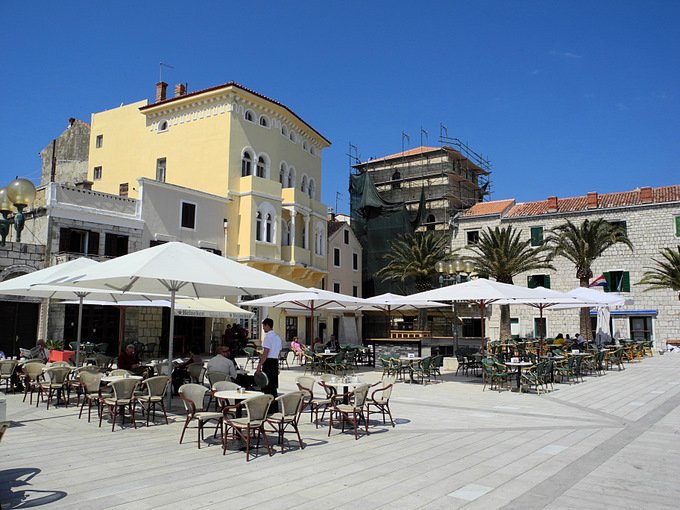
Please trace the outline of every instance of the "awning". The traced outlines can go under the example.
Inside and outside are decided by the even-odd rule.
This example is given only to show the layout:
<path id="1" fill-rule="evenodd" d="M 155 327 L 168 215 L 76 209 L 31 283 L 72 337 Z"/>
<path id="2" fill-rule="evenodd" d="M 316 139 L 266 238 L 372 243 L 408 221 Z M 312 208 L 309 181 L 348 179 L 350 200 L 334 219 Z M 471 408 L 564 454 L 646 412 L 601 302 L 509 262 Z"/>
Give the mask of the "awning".
<path id="1" fill-rule="evenodd" d="M 247 319 L 251 318 L 256 314 L 245 310 L 225 300 L 217 298 L 206 298 L 190 299 L 178 298 L 176 301 L 179 306 L 175 308 L 175 315 L 187 317 L 206 317 L 217 318 L 240 319 Z"/>

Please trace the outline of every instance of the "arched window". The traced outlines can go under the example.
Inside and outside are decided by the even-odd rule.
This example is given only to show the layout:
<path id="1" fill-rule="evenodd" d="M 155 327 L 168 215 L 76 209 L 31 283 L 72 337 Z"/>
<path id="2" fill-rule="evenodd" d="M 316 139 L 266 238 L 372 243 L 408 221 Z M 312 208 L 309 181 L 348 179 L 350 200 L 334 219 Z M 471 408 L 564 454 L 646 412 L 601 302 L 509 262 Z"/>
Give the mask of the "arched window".
<path id="1" fill-rule="evenodd" d="M 326 239 L 324 227 L 322 222 L 317 222 L 315 230 L 315 254 L 319 256 L 325 256 L 325 240 Z"/>
<path id="2" fill-rule="evenodd" d="M 295 188 L 296 186 L 296 171 L 294 167 L 290 167 L 289 169 L 288 180 L 288 185 L 287 187 L 291 188 Z"/>
<path id="3" fill-rule="evenodd" d="M 269 127 L 270 125 L 269 118 L 265 115 L 261 115 L 259 121 L 259 125 L 265 127 Z"/>
<path id="4" fill-rule="evenodd" d="M 284 124 L 282 124 L 281 129 L 281 133 L 284 137 L 288 137 L 289 133 L 287 126 Z"/>
<path id="5" fill-rule="evenodd" d="M 158 128 L 158 132 L 162 132 L 167 131 L 169 126 L 168 122 L 164 120 L 165 121 L 160 122 Z"/>
<path id="6" fill-rule="evenodd" d="M 303 141 L 303 150 L 308 151 L 309 149 L 309 145 L 307 141 L 305 141 L 307 140 Z"/>
<path id="7" fill-rule="evenodd" d="M 251 110 L 246 110 L 244 114 L 245 121 L 254 122 L 256 117 L 253 111 Z"/>
<path id="8" fill-rule="evenodd" d="M 426 218 L 427 231 L 428 230 L 434 230 L 435 228 L 435 217 L 433 214 L 429 214 Z"/>
<path id="9" fill-rule="evenodd" d="M 258 211 L 256 217 L 256 240 L 258 241 L 262 241 L 262 212 Z"/>
<path id="10" fill-rule="evenodd" d="M 281 224 L 281 245 L 284 246 L 290 246 L 290 228 L 288 222 L 284 219 L 282 219 Z"/>
<path id="11" fill-rule="evenodd" d="M 280 169 L 279 180 L 280 183 L 283 189 L 287 187 L 288 178 L 287 171 L 285 165 L 285 163 L 281 163 Z"/>
<path id="12" fill-rule="evenodd" d="M 272 243 L 273 241 L 273 226 L 272 221 L 273 223 L 272 215 L 268 213 L 266 216 L 266 229 L 265 233 L 266 233 L 265 239 L 267 243 Z"/>
<path id="13" fill-rule="evenodd" d="M 392 189 L 400 189 L 401 187 L 401 176 L 400 172 L 398 170 L 393 173 L 392 178 Z"/>
<path id="14" fill-rule="evenodd" d="M 265 177 L 266 169 L 266 164 L 265 160 L 261 155 L 258 159 L 256 170 L 256 176 L 259 177 L 263 178 Z"/>
<path id="15" fill-rule="evenodd" d="M 304 173 L 301 180 L 301 184 L 300 189 L 303 193 L 307 193 L 308 190 L 307 177 Z"/>
<path id="16" fill-rule="evenodd" d="M 289 134 L 289 138 L 292 142 L 296 143 L 297 142 L 297 138 L 294 132 L 292 131 L 291 130 Z"/>
<path id="17" fill-rule="evenodd" d="M 315 183 L 314 179 L 310 178 L 308 187 L 309 189 L 309 194 L 310 198 L 315 199 L 316 197 L 316 190 Z"/>
<path id="18" fill-rule="evenodd" d="M 248 176 L 252 174 L 252 157 L 249 152 L 244 152 L 242 158 L 242 177 Z"/>

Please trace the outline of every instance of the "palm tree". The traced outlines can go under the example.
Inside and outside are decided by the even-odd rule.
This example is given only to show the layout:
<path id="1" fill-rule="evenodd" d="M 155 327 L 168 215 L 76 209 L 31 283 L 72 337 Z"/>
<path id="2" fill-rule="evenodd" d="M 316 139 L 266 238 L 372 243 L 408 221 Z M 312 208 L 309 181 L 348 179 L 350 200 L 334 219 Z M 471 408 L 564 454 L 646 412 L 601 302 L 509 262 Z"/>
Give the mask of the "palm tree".
<path id="1" fill-rule="evenodd" d="M 449 245 L 450 237 L 433 231 L 426 231 L 399 235 L 395 241 L 389 241 L 391 252 L 385 255 L 384 259 L 389 263 L 375 274 L 385 280 L 396 279 L 404 281 L 409 278 L 413 278 L 416 290 L 420 292 L 432 289 L 434 279 L 437 274 L 436 267 L 436 262 L 443 259 Z M 419 329 L 424 330 L 428 310 L 422 309 L 419 313 Z"/>
<path id="2" fill-rule="evenodd" d="M 550 254 L 551 250 L 544 244 L 537 247 L 531 247 L 531 238 L 522 241 L 520 232 L 511 226 L 502 228 L 498 227 L 493 228 L 489 227 L 480 233 L 477 244 L 468 246 L 475 254 L 469 258 L 475 263 L 475 271 L 479 276 L 495 278 L 497 282 L 513 284 L 513 277 L 520 273 L 542 269 L 552 269 Z M 509 305 L 500 305 L 500 336 L 502 340 L 511 338 Z"/>
<path id="3" fill-rule="evenodd" d="M 573 262 L 576 267 L 576 277 L 580 280 L 580 287 L 588 287 L 593 274 L 591 268 L 593 262 L 603 254 L 608 248 L 618 243 L 623 243 L 633 252 L 633 247 L 626 233 L 625 227 L 611 224 L 601 218 L 592 221 L 585 219 L 581 225 L 575 225 L 570 221 L 551 229 L 551 236 L 546 240 L 552 247 L 554 256 L 562 256 Z M 588 340 L 592 340 L 592 333 L 589 321 L 589 308 L 581 308 L 580 333 Z"/>
<path id="4" fill-rule="evenodd" d="M 680 246 L 678 246 L 677 252 L 669 248 L 665 248 L 661 250 L 660 254 L 664 257 L 665 261 L 654 259 L 651 260 L 656 264 L 656 268 L 651 268 L 643 274 L 643 277 L 638 284 L 648 285 L 644 292 L 654 289 L 669 289 L 680 292 Z"/>

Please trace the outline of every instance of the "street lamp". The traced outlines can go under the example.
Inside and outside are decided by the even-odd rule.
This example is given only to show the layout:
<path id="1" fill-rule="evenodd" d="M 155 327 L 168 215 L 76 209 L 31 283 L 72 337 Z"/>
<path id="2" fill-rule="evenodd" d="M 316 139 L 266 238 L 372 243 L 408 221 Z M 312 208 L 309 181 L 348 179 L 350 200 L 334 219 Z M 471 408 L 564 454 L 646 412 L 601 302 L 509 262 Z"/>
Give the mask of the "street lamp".
<path id="1" fill-rule="evenodd" d="M 439 261 L 434 265 L 439 275 L 439 281 L 440 287 L 462 283 L 469 280 L 471 274 L 474 268 L 473 262 L 469 261 L 464 261 L 460 259 L 456 259 L 449 261 Z M 453 326 L 454 348 L 454 355 L 458 348 L 458 324 L 457 301 L 453 300 L 453 304 L 454 322 Z"/>
<path id="2" fill-rule="evenodd" d="M 6 237 L 9 235 L 10 227 L 14 226 L 16 234 L 16 242 L 21 242 L 20 236 L 24 226 L 24 220 L 23 209 L 29 205 L 34 201 L 36 194 L 36 189 L 34 184 L 28 180 L 17 178 L 4 188 L 0 188 L 0 212 L 2 215 L 0 222 L 0 246 L 5 246 Z M 16 209 L 16 213 L 12 214 L 12 205 Z"/>

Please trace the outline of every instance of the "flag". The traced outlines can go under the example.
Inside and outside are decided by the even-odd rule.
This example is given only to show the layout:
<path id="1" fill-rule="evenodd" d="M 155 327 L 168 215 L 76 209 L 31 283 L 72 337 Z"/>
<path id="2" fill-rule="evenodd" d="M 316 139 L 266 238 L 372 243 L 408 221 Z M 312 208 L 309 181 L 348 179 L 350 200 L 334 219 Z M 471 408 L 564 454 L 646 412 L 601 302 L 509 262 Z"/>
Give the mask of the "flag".
<path id="1" fill-rule="evenodd" d="M 608 287 L 608 284 L 604 276 L 605 275 L 602 275 L 589 284 L 589 287 L 595 287 L 597 286 Z"/>

